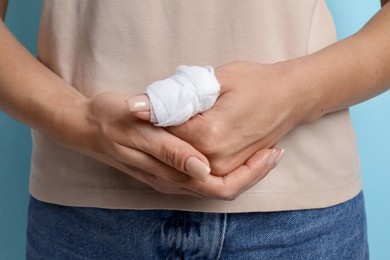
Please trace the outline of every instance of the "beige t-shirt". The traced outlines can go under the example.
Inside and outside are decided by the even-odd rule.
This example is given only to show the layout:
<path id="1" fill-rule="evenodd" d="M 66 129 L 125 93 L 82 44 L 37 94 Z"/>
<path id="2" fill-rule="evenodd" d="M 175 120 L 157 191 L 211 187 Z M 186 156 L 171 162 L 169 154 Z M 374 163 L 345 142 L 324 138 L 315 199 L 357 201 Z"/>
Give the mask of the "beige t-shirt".
<path id="1" fill-rule="evenodd" d="M 152 82 L 170 76 L 178 65 L 208 65 L 217 66 L 236 60 L 248 60 L 260 63 L 271 63 L 296 58 L 316 51 L 334 42 L 336 38 L 333 22 L 324 0 L 297 0 L 293 1 L 277 0 L 132 0 L 110 0 L 88 1 L 44 1 L 39 40 L 39 58 L 44 64 L 87 97 L 106 91 L 116 90 L 139 94 Z M 196 211 L 225 212 L 274 211 L 326 207 L 346 201 L 356 195 L 361 190 L 361 182 L 357 150 L 348 110 L 327 115 L 313 123 L 298 127 L 283 138 L 277 145 L 287 150 L 286 155 L 279 166 L 260 182 L 233 201 L 223 201 L 204 199 L 187 196 L 161 194 L 146 185 L 119 171 L 60 145 L 41 132 L 33 130 L 33 152 L 30 189 L 32 195 L 38 199 L 63 205 L 137 209 L 175 209 Z"/>

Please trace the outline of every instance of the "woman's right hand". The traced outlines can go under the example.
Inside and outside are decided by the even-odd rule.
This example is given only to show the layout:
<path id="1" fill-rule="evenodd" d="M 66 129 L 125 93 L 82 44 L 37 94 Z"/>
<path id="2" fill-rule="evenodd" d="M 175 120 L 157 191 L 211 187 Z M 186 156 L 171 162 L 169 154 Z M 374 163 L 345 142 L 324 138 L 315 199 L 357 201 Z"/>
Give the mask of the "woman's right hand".
<path id="1" fill-rule="evenodd" d="M 218 177 L 210 175 L 209 163 L 206 157 L 189 144 L 169 133 L 162 128 L 155 127 L 150 123 L 139 119 L 129 110 L 126 100 L 130 98 L 128 95 L 116 92 L 107 92 L 97 95 L 81 103 L 80 114 L 74 116 L 80 118 L 74 121 L 79 130 L 79 136 L 65 139 L 62 143 L 124 172 L 160 192 L 170 194 L 185 194 L 200 197 L 227 200 L 233 199 L 264 177 L 275 165 L 275 160 L 280 153 L 278 149 L 271 150 L 265 149 L 258 152 L 242 166 L 223 177 Z"/>

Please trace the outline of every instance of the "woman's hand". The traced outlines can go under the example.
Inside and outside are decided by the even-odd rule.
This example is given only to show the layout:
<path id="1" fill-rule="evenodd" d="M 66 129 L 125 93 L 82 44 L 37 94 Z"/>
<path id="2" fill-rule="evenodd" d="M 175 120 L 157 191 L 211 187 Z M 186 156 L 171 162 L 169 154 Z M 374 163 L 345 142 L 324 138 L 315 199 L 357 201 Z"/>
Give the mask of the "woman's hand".
<path id="1" fill-rule="evenodd" d="M 306 97 L 295 88 L 291 77 L 287 77 L 290 73 L 285 73 L 284 68 L 278 64 L 270 65 L 264 65 L 251 62 L 233 62 L 214 69 L 216 76 L 221 85 L 222 92 L 215 105 L 209 110 L 194 117 L 182 125 L 168 128 L 169 132 L 190 143 L 207 157 L 211 163 L 212 175 L 224 175 L 243 164 L 248 158 L 259 150 L 273 147 L 285 134 L 302 122 L 306 110 L 311 108 L 307 100 L 311 97 Z"/>
<path id="2" fill-rule="evenodd" d="M 269 149 L 260 150 L 235 170 L 223 177 L 207 176 L 209 172 L 207 158 L 189 144 L 174 136 L 162 128 L 155 127 L 148 123 L 135 117 L 128 108 L 126 101 L 129 97 L 123 94 L 112 92 L 97 95 L 84 103 L 80 111 L 84 111 L 80 116 L 86 120 L 74 120 L 74 122 L 85 122 L 81 126 L 76 125 L 82 135 L 71 139 L 83 141 L 70 145 L 75 149 L 116 168 L 128 174 L 158 191 L 170 194 L 185 194 L 208 198 L 229 200 L 233 199 L 264 177 L 276 164 L 276 159 L 280 153 L 279 149 L 267 150 Z"/>

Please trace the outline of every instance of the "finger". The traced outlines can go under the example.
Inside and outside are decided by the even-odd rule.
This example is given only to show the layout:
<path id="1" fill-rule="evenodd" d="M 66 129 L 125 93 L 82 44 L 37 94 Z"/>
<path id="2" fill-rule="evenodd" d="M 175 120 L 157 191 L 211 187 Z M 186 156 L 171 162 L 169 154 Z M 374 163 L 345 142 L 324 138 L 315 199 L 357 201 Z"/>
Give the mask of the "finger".
<path id="1" fill-rule="evenodd" d="M 223 131 L 226 126 L 224 123 L 229 117 L 226 111 L 230 111 L 230 109 L 223 100 L 227 99 L 223 96 L 220 96 L 214 106 L 208 110 L 200 114 L 196 115 L 186 122 L 180 125 L 166 128 L 169 132 L 178 137 L 192 144 L 202 144 L 202 142 L 208 138 L 212 138 L 216 135 Z"/>
<path id="2" fill-rule="evenodd" d="M 148 96 L 146 95 L 139 95 L 130 98 L 126 100 L 127 105 L 129 109 L 134 115 L 143 120 L 151 121 L 150 120 L 150 101 Z"/>
<path id="3" fill-rule="evenodd" d="M 191 176 L 203 181 L 206 181 L 211 171 L 207 158 L 192 146 L 186 142 L 166 132 L 165 138 L 156 139 L 150 146 L 149 153 L 158 159 L 171 166 L 181 171 L 186 173 Z"/>
<path id="4" fill-rule="evenodd" d="M 150 111 L 140 111 L 138 112 L 134 112 L 134 115 L 138 118 L 146 121 L 150 121 L 151 119 L 151 115 Z"/>
<path id="5" fill-rule="evenodd" d="M 121 160 L 117 161 L 104 157 L 100 157 L 99 160 L 125 173 L 155 189 L 155 190 L 165 194 L 172 194 L 189 195 L 201 198 L 206 198 L 202 194 L 183 188 L 184 184 L 193 181 L 197 181 L 192 178 L 163 163 L 147 154 L 124 146 L 118 145 L 117 149 L 122 158 Z M 125 164 L 120 161 L 137 162 L 136 164 Z"/>
<path id="6" fill-rule="evenodd" d="M 202 114 L 198 114 L 182 124 L 177 126 L 169 127 L 165 128 L 168 132 L 176 136 L 185 141 L 195 145 L 197 148 L 201 142 L 203 138 L 207 137 L 205 134 L 207 127 L 214 127 L 214 125 L 208 117 L 204 117 Z"/>
<path id="7" fill-rule="evenodd" d="M 136 159 L 137 163 L 137 168 L 144 169 L 141 171 L 134 171 L 134 169 L 126 165 L 120 164 L 118 168 L 125 172 L 131 171 L 130 175 L 147 184 L 157 191 L 166 194 L 189 195 L 200 198 L 211 198 L 196 190 L 192 190 L 185 188 L 194 184 L 192 183 L 200 183 L 199 181 L 187 175 L 184 175 L 179 171 L 167 165 L 147 154 L 139 151 L 122 146 L 121 148 L 124 155 L 133 160 Z"/>
<path id="8" fill-rule="evenodd" d="M 230 173 L 222 177 L 210 176 L 207 183 L 195 183 L 189 188 L 197 191 L 208 197 L 226 200 L 232 200 L 264 178 L 276 165 L 276 162 L 280 160 L 282 152 L 278 147 L 271 150 L 267 149 L 260 150 L 247 160 L 245 164 L 239 167 Z"/>
<path id="9" fill-rule="evenodd" d="M 236 193 L 232 197 L 236 197 L 257 183 L 267 175 L 276 165 L 276 161 L 279 157 L 281 153 L 281 149 L 277 148 L 274 148 L 270 150 L 261 150 L 257 152 L 251 157 L 247 161 L 244 165 L 240 167 L 236 170 L 225 176 L 224 175 L 226 185 Z"/>
<path id="10" fill-rule="evenodd" d="M 208 159 L 200 152 L 188 143 L 169 133 L 163 129 L 154 127 L 148 124 L 141 124 L 136 132 L 137 135 L 130 139 L 123 139 L 121 144 L 127 147 L 139 150 L 151 155 L 162 162 L 188 175 L 203 181 L 206 181 L 210 173 L 210 166 Z"/>
<path id="11" fill-rule="evenodd" d="M 241 188 L 241 190 L 238 195 L 247 190 L 256 184 L 269 174 L 278 164 L 282 160 L 284 153 L 284 149 L 277 148 L 273 148 L 265 164 L 257 159 L 261 152 L 261 150 L 257 152 L 250 158 L 247 160 L 246 164 L 251 171 L 247 171 L 248 176 L 247 177 L 247 186 L 244 182 Z M 240 187 L 236 187 L 239 189 Z"/>

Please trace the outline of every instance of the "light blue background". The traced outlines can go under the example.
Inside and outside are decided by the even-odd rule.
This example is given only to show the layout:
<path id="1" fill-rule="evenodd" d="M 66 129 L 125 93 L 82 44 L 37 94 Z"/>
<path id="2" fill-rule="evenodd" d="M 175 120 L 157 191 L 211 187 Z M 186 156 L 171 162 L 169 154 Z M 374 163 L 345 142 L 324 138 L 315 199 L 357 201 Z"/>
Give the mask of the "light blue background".
<path id="1" fill-rule="evenodd" d="M 390 146 L 390 138 L 388 133 L 390 128 L 390 93 L 386 93 L 378 97 L 352 108 L 352 116 L 357 135 L 361 160 L 368 219 L 371 259 L 390 259 L 390 206 L 388 200 L 390 196 L 390 190 L 388 186 L 390 182 L 390 154 L 388 150 Z M 16 122 L 0 112 L 0 260 L 11 259 L 24 259 L 26 216 L 28 201 L 28 182 L 29 160 L 31 149 L 30 133 L 28 128 Z M 36 38 L 38 26 L 41 1 L 21 0 L 11 0 L 6 21 L 7 25 L 17 37 L 32 53 L 36 54 Z M 340 39 L 345 37 L 357 31 L 379 8 L 379 0 L 327 0 L 329 6 L 334 17 Z"/>

